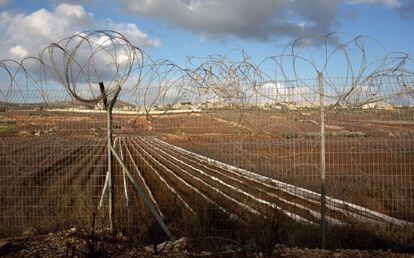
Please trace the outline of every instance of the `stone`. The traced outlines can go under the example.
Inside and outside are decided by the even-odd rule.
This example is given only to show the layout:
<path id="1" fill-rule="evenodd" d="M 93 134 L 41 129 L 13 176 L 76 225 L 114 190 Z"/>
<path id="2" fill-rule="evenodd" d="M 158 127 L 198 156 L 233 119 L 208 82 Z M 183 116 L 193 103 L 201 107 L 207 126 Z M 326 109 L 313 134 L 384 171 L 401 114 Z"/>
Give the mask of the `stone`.
<path id="1" fill-rule="evenodd" d="M 197 256 L 212 256 L 212 253 L 207 251 L 201 251 L 199 255 Z"/>
<path id="2" fill-rule="evenodd" d="M 154 252 L 154 248 L 150 246 L 145 246 L 144 249 L 145 251 L 150 252 Z"/>
<path id="3" fill-rule="evenodd" d="M 37 229 L 36 229 L 32 227 L 28 227 L 22 230 L 22 235 L 25 236 L 33 236 L 38 234 L 38 233 Z"/>
<path id="4" fill-rule="evenodd" d="M 19 133 L 20 136 L 25 136 L 23 137 L 28 136 L 32 134 L 28 131 L 25 130 L 21 131 Z"/>

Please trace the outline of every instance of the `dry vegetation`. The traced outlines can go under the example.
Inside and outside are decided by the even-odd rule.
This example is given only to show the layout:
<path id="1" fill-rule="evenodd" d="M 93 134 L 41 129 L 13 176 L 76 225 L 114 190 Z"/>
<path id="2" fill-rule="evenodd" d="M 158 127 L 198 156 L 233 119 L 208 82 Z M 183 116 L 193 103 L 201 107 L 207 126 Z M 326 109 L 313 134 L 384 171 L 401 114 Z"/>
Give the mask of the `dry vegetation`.
<path id="1" fill-rule="evenodd" d="M 166 115 L 154 120 L 148 120 L 144 117 L 116 115 L 114 124 L 117 149 L 126 157 L 126 163 L 140 184 L 148 187 L 167 223 L 176 235 L 195 239 L 194 248 L 201 250 L 207 245 L 221 247 L 228 244 L 228 239 L 233 239 L 240 250 L 260 250 L 267 253 L 277 243 L 296 245 L 318 246 L 318 227 L 296 224 L 276 209 L 259 203 L 235 190 L 223 187 L 209 177 L 198 174 L 197 168 L 253 195 L 283 206 L 278 200 L 265 195 L 274 190 L 263 188 L 261 193 L 251 180 L 234 175 L 233 179 L 223 177 L 219 168 L 204 163 L 158 142 L 152 137 L 228 164 L 314 191 L 319 192 L 319 128 L 317 111 L 305 110 L 299 112 L 244 110 L 212 110 L 201 113 Z M 19 235 L 32 226 L 39 232 L 47 232 L 75 226 L 89 229 L 93 219 L 105 225 L 106 206 L 100 212 L 96 210 L 106 173 L 105 120 L 103 115 L 93 115 L 31 111 L 27 112 L 9 112 L 1 114 L 0 199 L 0 221 L 2 235 Z M 412 110 L 383 111 L 373 110 L 341 111 L 327 114 L 327 192 L 329 196 L 354 203 L 396 218 L 414 222 L 413 204 L 414 158 L 414 124 Z M 135 241 L 147 243 L 158 243 L 166 239 L 142 201 L 134 192 L 132 186 L 128 186 L 129 202 L 125 202 L 122 169 L 116 164 L 116 213 L 119 230 L 134 237 Z M 340 229 L 330 228 L 329 247 L 377 248 L 384 247 L 411 250 L 413 242 L 411 228 L 394 228 L 381 227 L 374 229 L 354 223 Z M 241 206 L 246 205 L 266 215 L 266 220 Z M 301 211 L 296 211 L 300 216 L 317 223 L 317 219 Z M 329 216 L 340 219 L 341 215 L 330 210 Z M 350 241 L 356 233 L 361 241 Z M 220 189 L 225 195 L 211 189 Z M 225 196 L 238 200 L 238 204 Z M 179 163 L 174 157 L 188 164 Z M 296 204 L 301 202 L 291 198 Z M 312 209 L 319 210 L 315 204 Z"/>

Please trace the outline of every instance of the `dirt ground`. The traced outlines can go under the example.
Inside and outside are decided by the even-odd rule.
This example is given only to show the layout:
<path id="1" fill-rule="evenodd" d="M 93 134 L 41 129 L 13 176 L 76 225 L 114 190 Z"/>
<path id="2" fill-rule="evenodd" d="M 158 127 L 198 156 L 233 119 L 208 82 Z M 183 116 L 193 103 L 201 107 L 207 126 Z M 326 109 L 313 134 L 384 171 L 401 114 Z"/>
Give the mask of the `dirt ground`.
<path id="1" fill-rule="evenodd" d="M 19 111 L 0 114 L 0 180 L 1 200 L 0 225 L 4 225 L 2 235 L 20 235 L 28 225 L 38 225 L 41 233 L 64 228 L 68 225 L 88 224 L 100 197 L 107 167 L 105 142 L 106 130 L 105 116 L 101 114 L 61 113 L 42 111 Z M 114 138 L 141 136 L 154 136 L 164 141 L 213 159 L 288 183 L 318 192 L 320 188 L 319 163 L 319 133 L 318 114 L 312 111 L 288 113 L 280 111 L 216 111 L 201 113 L 166 115 L 152 120 L 142 116 L 114 115 Z M 328 195 L 401 219 L 414 222 L 414 118 L 412 110 L 394 111 L 359 111 L 328 112 L 326 122 L 326 179 Z M 128 143 L 133 159 L 127 159 L 128 168 L 138 167 L 155 195 L 172 225 L 187 214 L 178 208 L 179 200 L 171 196 L 168 188 L 162 185 L 149 164 L 161 171 L 160 164 L 146 163 L 139 145 Z M 150 230 L 153 222 L 141 198 L 131 194 L 130 201 L 136 209 L 130 210 L 125 208 L 122 169 L 117 165 L 115 182 L 120 224 L 124 225 L 124 229 L 133 228 L 130 232 Z M 192 203 L 205 204 L 194 199 L 194 193 L 183 188 L 181 183 L 171 177 L 170 182 L 185 199 Z M 129 185 L 128 191 L 133 193 L 133 188 Z M 283 247 L 286 252 L 295 250 Z M 79 218 L 86 218 L 80 223 Z"/>
<path id="2" fill-rule="evenodd" d="M 75 227 L 69 230 L 43 235 L 26 236 L 15 238 L 8 238 L 0 239 L 0 256 L 5 257 L 264 257 L 264 253 L 248 252 L 242 252 L 237 250 L 237 248 L 227 247 L 227 249 L 220 252 L 213 252 L 208 250 L 196 251 L 192 250 L 191 245 L 191 240 L 183 238 L 172 242 L 159 243 L 155 249 L 154 246 L 140 246 L 132 243 L 127 237 L 120 235 L 113 237 L 103 234 L 98 233 L 94 236 L 93 241 L 88 233 L 78 231 Z M 330 257 L 352 258 L 357 257 L 387 257 L 391 258 L 404 257 L 414 257 L 414 255 L 381 250 L 357 250 L 345 249 L 329 250 L 289 247 L 282 245 L 275 245 L 275 246 L 269 257 L 309 257 L 309 258 Z"/>

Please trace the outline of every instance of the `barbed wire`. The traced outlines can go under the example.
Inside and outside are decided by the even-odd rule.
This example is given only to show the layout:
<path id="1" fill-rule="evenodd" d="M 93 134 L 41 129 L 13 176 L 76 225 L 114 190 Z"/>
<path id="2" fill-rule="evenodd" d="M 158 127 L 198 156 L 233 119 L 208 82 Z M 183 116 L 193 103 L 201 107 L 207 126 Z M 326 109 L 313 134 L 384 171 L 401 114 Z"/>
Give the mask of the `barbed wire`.
<path id="1" fill-rule="evenodd" d="M 317 36 L 306 36 L 290 41 L 279 55 L 271 56 L 257 62 L 244 50 L 233 50 L 225 55 L 209 55 L 205 57 L 188 56 L 184 67 L 169 60 L 153 60 L 150 55 L 132 43 L 119 32 L 104 30 L 77 33 L 51 44 L 42 50 L 37 57 L 27 57 L 19 61 L 8 59 L 0 60 L 0 95 L 3 102 L 13 102 L 14 91 L 20 92 L 24 102 L 30 102 L 23 93 L 30 89 L 38 93 L 44 103 L 52 103 L 49 91 L 63 87 L 74 101 L 89 107 L 95 107 L 100 103 L 104 103 L 104 109 L 110 113 L 122 94 L 127 95 L 128 104 L 139 107 L 139 115 L 144 114 L 148 120 L 156 119 L 164 115 L 180 102 L 208 104 L 219 104 L 211 106 L 237 109 L 232 116 L 215 117 L 224 125 L 230 125 L 237 128 L 232 134 L 242 133 L 248 140 L 268 141 L 267 136 L 288 139 L 295 136 L 294 132 L 307 132 L 306 137 L 325 139 L 322 129 L 318 133 L 315 125 L 320 123 L 322 128 L 322 118 L 316 122 L 318 112 L 307 112 L 308 120 L 313 129 L 293 123 L 288 124 L 288 120 L 303 122 L 305 116 L 300 107 L 321 107 L 321 117 L 325 116 L 320 100 L 324 97 L 326 107 L 333 109 L 361 107 L 367 104 L 387 102 L 394 105 L 413 104 L 414 78 L 413 61 L 407 54 L 400 52 L 388 52 L 379 42 L 368 37 L 334 33 Z M 261 113 L 262 117 L 249 120 L 252 110 L 263 105 L 277 106 L 299 114 L 301 118 L 288 116 L 280 119 L 269 116 L 266 112 Z M 294 157 L 293 166 L 301 166 L 313 159 L 317 149 L 323 143 L 315 140 L 307 143 L 304 153 L 287 152 L 289 157 Z M 108 154 L 107 179 L 113 166 L 111 155 L 117 154 L 112 137 L 112 118 L 108 114 Z M 239 153 L 241 157 L 248 157 L 251 150 L 243 148 L 245 137 L 233 141 L 228 154 Z M 267 128 L 275 124 L 287 122 L 287 131 L 275 133 Z M 361 162 L 350 157 L 354 169 L 363 172 Z M 260 159 L 274 159 L 275 148 L 273 152 L 260 153 Z M 351 131 L 343 130 L 344 135 L 354 136 Z M 321 163 L 308 164 L 315 170 Z M 115 155 L 121 165 L 125 165 L 120 157 Z M 103 187 L 102 196 L 104 196 L 106 187 Z M 251 137 L 260 134 L 261 138 Z"/>
<path id="2" fill-rule="evenodd" d="M 0 94 L 6 102 L 11 92 L 30 89 L 38 91 L 46 103 L 49 102 L 47 91 L 63 86 L 74 99 L 87 106 L 95 106 L 105 96 L 111 100 L 116 99 L 124 87 L 135 94 L 131 104 L 141 107 L 148 116 L 154 107 L 164 106 L 164 111 L 178 102 L 192 99 L 201 102 L 209 102 L 213 101 L 242 106 L 263 102 L 281 106 L 292 104 L 292 95 L 300 104 L 317 105 L 318 90 L 315 81 L 318 73 L 323 74 L 324 94 L 330 107 L 340 106 L 357 107 L 369 103 L 398 98 L 412 98 L 414 94 L 413 77 L 413 61 L 405 52 L 387 52 L 384 46 L 373 38 L 336 33 L 317 36 L 306 36 L 295 39 L 285 46 L 280 54 L 268 57 L 257 63 L 244 50 L 233 50 L 225 55 L 209 55 L 205 57 L 187 56 L 186 66 L 182 67 L 169 60 L 152 60 L 151 56 L 132 43 L 124 36 L 117 31 L 102 30 L 77 33 L 49 45 L 41 51 L 38 57 L 27 57 L 19 62 L 11 59 L 0 60 L 0 75 L 2 79 Z M 384 85 L 384 80 L 395 80 L 394 89 Z M 99 82 L 105 82 L 104 95 L 99 86 Z"/>

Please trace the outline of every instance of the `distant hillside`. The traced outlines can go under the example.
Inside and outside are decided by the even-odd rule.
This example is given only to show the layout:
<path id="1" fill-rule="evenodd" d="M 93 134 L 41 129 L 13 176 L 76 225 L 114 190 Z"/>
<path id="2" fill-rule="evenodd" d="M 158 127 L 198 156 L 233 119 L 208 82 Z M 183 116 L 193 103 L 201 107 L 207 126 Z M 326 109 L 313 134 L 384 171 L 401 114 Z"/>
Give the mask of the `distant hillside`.
<path id="1" fill-rule="evenodd" d="M 6 108 L 8 110 L 21 110 L 32 109 L 53 108 L 76 108 L 83 107 L 84 105 L 77 103 L 76 103 L 69 101 L 56 101 L 58 102 L 44 103 L 16 103 L 4 102 L 0 102 L 0 107 Z"/>
<path id="2" fill-rule="evenodd" d="M 70 108 L 85 109 L 92 109 L 96 106 L 94 104 L 88 105 L 79 102 L 73 101 L 57 101 L 45 103 L 46 102 L 38 103 L 15 103 L 0 101 L 0 105 L 1 109 L 12 110 L 16 110 L 39 109 L 66 109 Z M 127 107 L 135 107 L 135 105 L 124 101 L 118 100 L 115 105 L 115 108 L 120 109 Z"/>

